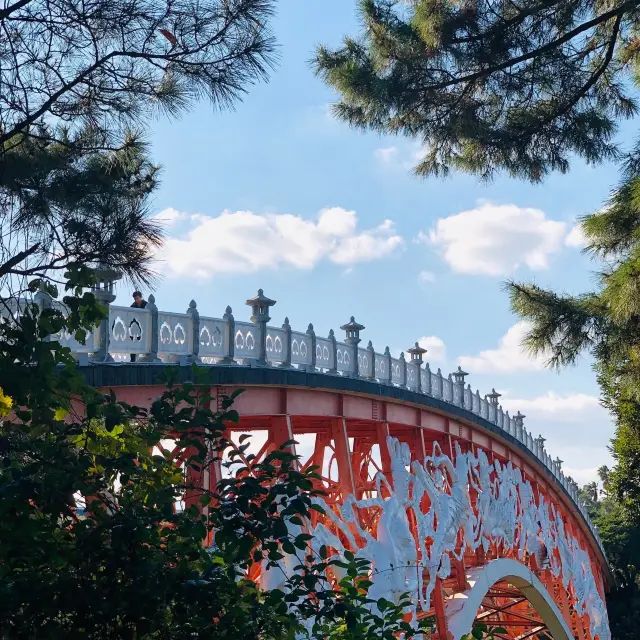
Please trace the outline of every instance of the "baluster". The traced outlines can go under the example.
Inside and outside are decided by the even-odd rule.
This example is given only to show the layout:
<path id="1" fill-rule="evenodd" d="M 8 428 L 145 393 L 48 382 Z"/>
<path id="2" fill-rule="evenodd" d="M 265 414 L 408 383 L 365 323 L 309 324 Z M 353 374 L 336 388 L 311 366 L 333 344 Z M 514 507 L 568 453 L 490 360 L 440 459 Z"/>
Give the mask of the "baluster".
<path id="1" fill-rule="evenodd" d="M 426 382 L 426 388 L 423 390 L 425 394 L 432 395 L 432 380 L 431 375 L 432 377 L 430 366 L 428 362 L 425 364 Z"/>
<path id="2" fill-rule="evenodd" d="M 387 384 L 391 385 L 392 383 L 393 370 L 392 357 L 390 351 L 389 346 L 386 346 L 384 353 L 385 360 L 386 364 L 386 373 L 387 381 L 386 379 Z"/>
<path id="3" fill-rule="evenodd" d="M 200 363 L 199 351 L 200 349 L 200 319 L 199 312 L 197 309 L 197 303 L 192 299 L 189 304 L 189 307 L 186 312 L 190 316 L 192 325 L 192 346 L 191 353 L 189 357 L 190 362 L 195 363 Z"/>
<path id="4" fill-rule="evenodd" d="M 444 379 L 440 368 L 438 368 L 436 375 L 436 381 L 438 392 L 438 398 L 444 400 Z"/>
<path id="5" fill-rule="evenodd" d="M 405 358 L 404 352 L 401 352 L 399 359 L 399 366 L 400 370 L 399 381 L 399 386 L 402 388 L 407 388 L 406 381 L 407 383 L 407 364 Z"/>
<path id="6" fill-rule="evenodd" d="M 335 335 L 333 328 L 329 332 L 328 339 L 330 343 L 331 347 L 331 351 L 330 355 L 332 366 L 328 370 L 329 374 L 337 374 L 337 347 Z"/>
<path id="7" fill-rule="evenodd" d="M 226 348 L 227 352 L 225 356 L 221 359 L 221 363 L 228 364 L 235 364 L 234 356 L 235 342 L 235 320 L 230 306 L 227 306 L 224 313 L 223 318 L 225 325 L 225 334 Z"/>
<path id="8" fill-rule="evenodd" d="M 308 370 L 312 372 L 316 371 L 317 354 L 316 353 L 316 344 L 317 344 L 315 331 L 312 323 L 309 323 L 307 331 L 307 335 L 309 335 L 311 344 L 311 363 Z"/>
<path id="9" fill-rule="evenodd" d="M 369 368 L 367 372 L 367 377 L 372 380 L 375 380 L 375 351 L 371 341 L 369 341 L 367 347 L 369 362 Z"/>
<path id="10" fill-rule="evenodd" d="M 477 411 L 473 411 L 480 416 L 482 411 L 481 398 L 479 390 L 476 390 L 475 397 L 473 404 L 477 407 Z"/>
<path id="11" fill-rule="evenodd" d="M 158 355 L 159 329 L 158 312 L 158 308 L 155 302 L 155 296 L 150 293 L 147 304 L 146 309 L 150 311 L 150 329 L 151 341 L 150 352 L 138 359 L 141 361 L 148 362 L 160 362 Z"/>
<path id="12" fill-rule="evenodd" d="M 284 334 L 284 343 L 283 348 L 286 349 L 286 354 L 281 365 L 282 368 L 291 368 L 291 354 L 292 332 L 288 317 L 285 317 L 282 327 Z"/>

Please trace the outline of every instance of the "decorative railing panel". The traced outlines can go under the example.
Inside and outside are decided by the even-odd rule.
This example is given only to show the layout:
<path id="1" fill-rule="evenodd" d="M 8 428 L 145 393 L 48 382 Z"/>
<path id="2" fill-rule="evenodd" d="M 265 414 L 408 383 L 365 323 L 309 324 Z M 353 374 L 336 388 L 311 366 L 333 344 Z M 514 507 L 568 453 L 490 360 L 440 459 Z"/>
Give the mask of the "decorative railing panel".
<path id="1" fill-rule="evenodd" d="M 158 317 L 158 353 L 170 355 L 188 355 L 191 353 L 193 341 L 192 332 L 193 331 L 191 318 L 184 314 L 159 312 Z"/>
<path id="2" fill-rule="evenodd" d="M 221 358 L 227 355 L 229 348 L 225 322 L 220 319 L 204 317 L 200 317 L 199 336 L 199 353 L 200 357 L 206 357 Z"/>
<path id="3" fill-rule="evenodd" d="M 358 348 L 358 359 L 359 373 L 361 377 L 368 378 L 374 378 L 373 374 L 371 353 L 366 349 Z"/>
<path id="4" fill-rule="evenodd" d="M 235 322 L 234 343 L 234 357 L 242 359 L 257 359 L 259 356 L 259 347 L 258 343 L 259 337 L 259 333 L 258 329 L 253 323 Z"/>
<path id="5" fill-rule="evenodd" d="M 401 385 L 405 384 L 402 373 L 402 364 L 401 360 L 396 358 L 392 358 L 391 362 L 392 372 L 392 383 L 397 385 Z"/>
<path id="6" fill-rule="evenodd" d="M 322 338 L 316 338 L 316 366 L 323 369 L 330 370 L 334 369 L 336 365 L 334 361 L 333 344 L 330 340 Z"/>
<path id="7" fill-rule="evenodd" d="M 282 363 L 286 361 L 287 355 L 287 338 L 283 329 L 268 327 L 265 346 L 267 360 L 276 363 Z"/>
<path id="8" fill-rule="evenodd" d="M 311 338 L 308 334 L 300 332 L 292 331 L 291 338 L 291 363 L 298 366 L 303 367 L 310 366 L 312 363 Z"/>
<path id="9" fill-rule="evenodd" d="M 345 344 L 337 341 L 336 348 L 337 371 L 344 374 L 348 374 L 354 371 L 353 364 L 352 349 Z"/>
<path id="10" fill-rule="evenodd" d="M 109 322 L 108 326 L 110 331 L 109 342 L 110 351 L 117 353 L 136 354 L 145 354 L 150 352 L 151 346 L 151 314 L 149 310 L 136 308 L 111 306 L 109 310 Z"/>

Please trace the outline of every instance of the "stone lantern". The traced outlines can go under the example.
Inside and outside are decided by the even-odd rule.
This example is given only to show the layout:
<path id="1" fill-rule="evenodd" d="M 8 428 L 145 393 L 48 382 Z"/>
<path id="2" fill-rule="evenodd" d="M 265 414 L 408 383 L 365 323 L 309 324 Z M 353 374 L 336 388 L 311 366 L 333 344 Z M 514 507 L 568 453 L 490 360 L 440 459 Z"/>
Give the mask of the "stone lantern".
<path id="1" fill-rule="evenodd" d="M 410 364 L 414 366 L 416 374 L 417 379 L 416 384 L 417 391 L 420 392 L 421 390 L 421 369 L 423 361 L 423 357 L 426 352 L 427 354 L 427 349 L 420 346 L 418 342 L 415 342 L 414 346 L 406 350 L 410 355 Z"/>
<path id="2" fill-rule="evenodd" d="M 122 278 L 122 274 L 114 269 L 104 265 L 99 265 L 92 270 L 95 276 L 94 284 L 91 287 L 91 291 L 100 304 L 107 307 L 116 300 L 115 287 L 115 283 Z M 93 360 L 102 362 L 111 361 L 112 357 L 109 354 L 110 331 L 109 320 L 109 315 L 107 312 L 107 317 L 101 320 L 99 327 L 99 345 L 98 349 L 93 356 Z"/>
<path id="3" fill-rule="evenodd" d="M 341 329 L 346 332 L 345 343 L 352 348 L 353 374 L 354 378 L 359 376 L 358 351 L 358 345 L 361 341 L 360 336 L 359 337 L 360 331 L 364 330 L 365 326 L 356 322 L 354 316 L 351 316 L 349 323 L 341 326 Z"/>
<path id="4" fill-rule="evenodd" d="M 498 401 L 502 394 L 499 393 L 493 388 L 491 393 L 486 395 L 486 397 L 489 402 L 492 406 L 497 407 L 498 405 Z"/>
<path id="5" fill-rule="evenodd" d="M 246 304 L 251 307 L 252 311 L 251 320 L 258 328 L 259 338 L 258 342 L 259 348 L 258 358 L 256 363 L 261 366 L 267 365 L 266 351 L 267 324 L 271 319 L 269 313 L 271 307 L 275 305 L 276 301 L 272 300 L 265 296 L 262 289 L 258 289 L 258 295 L 247 300 Z"/>
<path id="6" fill-rule="evenodd" d="M 467 372 L 463 371 L 459 365 L 458 369 L 451 374 L 453 378 L 454 384 L 457 386 L 460 405 L 461 407 L 465 407 L 464 397 L 464 393 L 465 377 L 470 374 Z"/>

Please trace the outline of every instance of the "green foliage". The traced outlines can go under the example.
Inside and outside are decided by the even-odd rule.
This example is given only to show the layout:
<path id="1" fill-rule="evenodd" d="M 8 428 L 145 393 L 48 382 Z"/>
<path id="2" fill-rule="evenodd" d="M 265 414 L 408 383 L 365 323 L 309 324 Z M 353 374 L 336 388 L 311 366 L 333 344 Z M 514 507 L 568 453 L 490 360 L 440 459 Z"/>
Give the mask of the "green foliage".
<path id="1" fill-rule="evenodd" d="M 598 527 L 616 583 L 608 598 L 609 617 L 612 636 L 615 640 L 631 640 L 637 638 L 637 630 L 640 623 L 640 564 L 638 553 L 640 546 L 640 525 L 631 519 L 628 512 L 611 492 L 611 472 L 604 466 L 600 471 L 600 476 L 604 489 L 600 490 L 595 482 L 582 488 L 581 497 L 586 500 L 590 515 Z"/>
<path id="2" fill-rule="evenodd" d="M 157 184 L 158 169 L 147 158 L 143 135 L 152 117 L 161 112 L 176 116 L 204 95 L 216 108 L 228 108 L 254 83 L 265 78 L 274 61 L 274 42 L 267 25 L 273 10 L 272 0 L 174 0 L 162 3 L 139 0 L 95 0 L 91 2 L 22 0 L 3 4 L 0 10 L 0 219 L 0 289 L 17 295 L 29 278 L 46 276 L 61 282 L 61 274 L 73 263 L 117 269 L 136 283 L 150 284 L 153 274 L 150 264 L 162 235 L 157 224 L 148 219 L 148 196 Z"/>
<path id="3" fill-rule="evenodd" d="M 618 120 L 633 116 L 638 108 L 630 93 L 638 75 L 638 1 L 605 4 L 591 0 L 528 0 L 516 4 L 492 0 L 481 0 L 473 3 L 436 0 L 358 0 L 362 29 L 358 37 L 348 37 L 336 51 L 320 46 L 314 59 L 315 71 L 339 94 L 340 100 L 333 109 L 336 116 L 357 128 L 388 134 L 402 134 L 423 142 L 423 157 L 415 169 L 416 175 L 445 175 L 453 168 L 490 178 L 499 170 L 536 182 L 553 170 L 567 171 L 572 153 L 591 163 L 618 157 L 619 151 L 613 139 Z"/>
<path id="4" fill-rule="evenodd" d="M 545 354 L 550 366 L 559 368 L 573 364 L 582 353 L 590 353 L 601 390 L 601 401 L 615 419 L 616 428 L 610 449 L 616 464 L 613 469 L 600 468 L 600 479 L 605 489 L 602 497 L 595 482 L 580 491 L 590 514 L 597 525 L 616 580 L 616 588 L 608 597 L 609 614 L 613 637 L 617 640 L 637 637 L 640 590 L 638 555 L 640 544 L 640 310 L 638 283 L 640 250 L 640 177 L 637 151 L 627 163 L 622 181 L 603 209 L 583 218 L 581 224 L 588 244 L 584 252 L 603 262 L 597 289 L 578 296 L 562 295 L 528 284 L 508 283 L 513 310 L 532 324 L 524 343 L 532 354 Z"/>
<path id="5" fill-rule="evenodd" d="M 194 483 L 192 471 L 205 471 L 231 446 L 224 436 L 224 423 L 239 420 L 231 398 L 224 398 L 220 411 L 212 411 L 209 388 L 200 370 L 193 368 L 193 382 L 177 385 L 170 369 L 159 380 L 167 388 L 148 410 L 118 401 L 113 391 L 106 395 L 84 385 L 67 350 L 55 338 L 55 332 L 87 330 L 104 313 L 91 294 L 82 294 L 80 287 L 92 273 L 80 268 L 69 273 L 68 319 L 51 309 L 40 312 L 33 304 L 17 322 L 0 322 L 0 344 L 2 348 L 0 434 L 0 636 L 14 638 L 206 638 L 312 639 L 355 640 L 373 637 L 393 640 L 401 630 L 408 639 L 416 633 L 402 620 L 407 601 L 374 603 L 368 596 L 370 564 L 348 553 L 345 562 L 312 555 L 302 524 L 310 515 L 315 470 L 299 471 L 287 443 L 257 463 L 245 442 L 227 452 L 232 473 L 212 490 Z M 295 556 L 296 573 L 284 581 L 281 589 L 262 591 L 247 576 L 256 564 L 269 566 L 269 571 L 282 571 L 278 562 L 287 556 Z M 347 574 L 338 585 L 329 584 L 325 569 L 338 564 Z M 176 502 L 186 494 L 195 500 L 187 509 L 176 509 Z M 32 288 L 50 289 L 44 282 L 34 282 Z M 212 535 L 214 544 L 206 548 L 203 542 Z M 420 628 L 430 629 L 429 619 Z"/>

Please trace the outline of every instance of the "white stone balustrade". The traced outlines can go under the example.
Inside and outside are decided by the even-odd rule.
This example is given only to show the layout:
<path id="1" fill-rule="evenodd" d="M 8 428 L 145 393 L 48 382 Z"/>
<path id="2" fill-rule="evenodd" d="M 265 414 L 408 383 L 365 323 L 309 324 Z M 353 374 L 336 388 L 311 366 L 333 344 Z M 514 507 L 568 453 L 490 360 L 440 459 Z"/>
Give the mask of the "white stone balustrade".
<path id="1" fill-rule="evenodd" d="M 75 354 L 81 363 L 112 363 L 119 366 L 130 361 L 130 354 L 136 354 L 136 363 L 172 363 L 223 366 L 284 367 L 333 375 L 359 378 L 398 387 L 429 396 L 455 406 L 463 408 L 513 437 L 546 467 L 570 495 L 602 549 L 600 538 L 579 498 L 577 485 L 561 471 L 561 459 L 552 460 L 544 448 L 544 437 L 535 438 L 524 429 L 524 416 L 519 412 L 513 417 L 498 404 L 499 394 L 494 390 L 484 398 L 464 383 L 468 374 L 460 369 L 444 376 L 439 368 L 434 374 L 427 363 L 423 363 L 422 356 L 427 352 L 416 345 L 409 349 L 410 359 L 406 361 L 404 352 L 397 358 L 392 358 L 388 347 L 381 353 L 376 352 L 370 341 L 366 347 L 360 347 L 360 331 L 365 329 L 353 319 L 341 328 L 346 332 L 345 342 L 337 341 L 332 329 L 327 338 L 317 336 L 311 323 L 305 332 L 292 330 L 287 319 L 281 328 L 267 325 L 269 308 L 276 302 L 264 297 L 261 289 L 257 297 L 247 301 L 254 311 L 252 322 L 236 321 L 229 306 L 221 319 L 198 315 L 196 302 L 192 300 L 186 314 L 158 311 L 152 295 L 146 309 L 110 305 L 107 336 L 102 336 L 104 323 L 87 337 L 85 346 L 66 334 L 57 338 Z M 1 306 L 0 315 L 17 317 L 27 300 L 11 300 Z M 53 307 L 64 313 L 64 305 L 40 293 L 34 301 L 41 307 Z M 263 365 L 260 360 L 261 352 L 265 356 Z"/>

